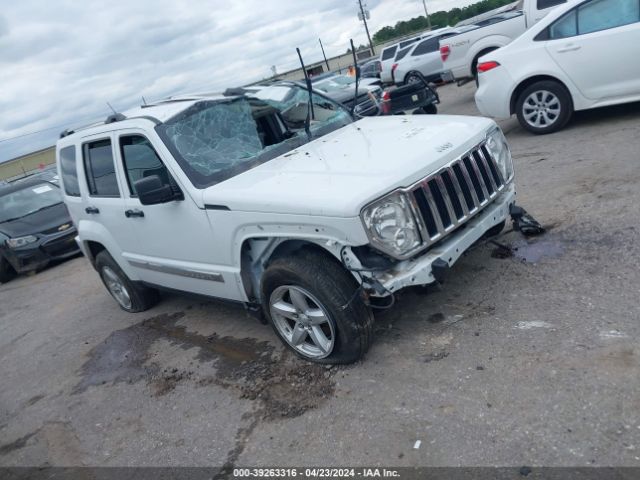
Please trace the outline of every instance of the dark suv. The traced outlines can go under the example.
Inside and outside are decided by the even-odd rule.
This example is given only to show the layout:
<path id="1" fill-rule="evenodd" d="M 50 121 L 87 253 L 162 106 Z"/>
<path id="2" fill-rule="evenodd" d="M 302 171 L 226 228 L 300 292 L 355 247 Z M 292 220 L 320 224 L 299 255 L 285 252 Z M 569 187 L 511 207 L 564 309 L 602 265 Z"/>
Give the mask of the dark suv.
<path id="1" fill-rule="evenodd" d="M 59 188 L 54 182 L 46 180 L 40 175 L 0 186 L 0 282 L 4 283 L 10 280 L 19 273 L 34 271 L 44 267 L 52 261 L 64 259 L 79 253 L 79 248 L 75 241 L 76 232 L 65 205 Z"/>

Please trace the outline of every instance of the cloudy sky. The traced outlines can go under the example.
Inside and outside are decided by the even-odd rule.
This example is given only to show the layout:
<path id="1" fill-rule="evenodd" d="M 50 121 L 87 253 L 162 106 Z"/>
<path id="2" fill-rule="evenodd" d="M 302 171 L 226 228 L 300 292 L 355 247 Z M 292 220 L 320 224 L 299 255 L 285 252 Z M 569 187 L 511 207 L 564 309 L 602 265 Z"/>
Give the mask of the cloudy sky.
<path id="1" fill-rule="evenodd" d="M 364 28 L 357 20 L 357 0 L 96 0 L 55 0 L 22 0 L 5 2 L 0 12 L 0 162 L 51 145 L 64 128 L 105 117 L 109 112 L 106 101 L 121 111 L 140 103 L 142 95 L 148 100 L 156 100 L 175 93 L 218 90 L 267 77 L 273 64 L 281 72 L 297 67 L 296 47 L 300 47 L 306 62 L 321 60 L 318 38 L 322 39 L 328 57 L 344 53 L 351 37 L 357 45 L 367 43 Z M 421 0 L 368 0 L 371 33 L 396 21 L 419 16 L 424 12 Z M 431 12 L 471 4 L 474 0 L 427 0 Z"/>

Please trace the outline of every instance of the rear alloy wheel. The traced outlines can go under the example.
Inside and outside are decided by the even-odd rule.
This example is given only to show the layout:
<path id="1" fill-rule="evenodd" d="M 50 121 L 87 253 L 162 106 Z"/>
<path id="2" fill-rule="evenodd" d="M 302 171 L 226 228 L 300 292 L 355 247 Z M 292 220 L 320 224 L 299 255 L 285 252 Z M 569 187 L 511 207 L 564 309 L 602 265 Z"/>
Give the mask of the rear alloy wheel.
<path id="1" fill-rule="evenodd" d="M 105 286 L 111 295 L 122 309 L 128 312 L 133 313 L 141 312 L 149 309 L 159 301 L 158 291 L 133 283 L 106 250 L 102 250 L 96 257 L 95 264 L 101 278 Z"/>
<path id="2" fill-rule="evenodd" d="M 406 78 L 405 82 L 406 84 L 425 83 L 423 78 L 420 74 L 416 73 L 410 73 Z"/>
<path id="3" fill-rule="evenodd" d="M 569 120 L 573 110 L 572 102 L 569 94 L 563 86 L 553 81 L 540 81 L 526 88 L 517 99 L 516 111 L 519 122 L 524 129 L 536 134 L 545 134 L 557 131 L 564 127 Z"/>
<path id="4" fill-rule="evenodd" d="M 8 261 L 4 257 L 0 257 L 0 283 L 6 283 L 8 282 L 17 276 L 17 273 Z"/>

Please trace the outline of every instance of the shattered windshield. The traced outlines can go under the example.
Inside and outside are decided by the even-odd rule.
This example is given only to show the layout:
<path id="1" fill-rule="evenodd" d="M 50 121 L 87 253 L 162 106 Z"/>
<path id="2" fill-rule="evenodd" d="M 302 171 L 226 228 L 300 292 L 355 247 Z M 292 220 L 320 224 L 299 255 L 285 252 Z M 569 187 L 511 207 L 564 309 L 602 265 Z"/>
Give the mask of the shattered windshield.
<path id="1" fill-rule="evenodd" d="M 304 129 L 308 105 L 308 92 L 301 87 L 267 87 L 254 97 L 235 97 L 226 99 L 200 101 L 156 128 L 160 136 L 193 183 L 198 188 L 205 188 L 246 171 L 302 145 L 309 141 Z M 319 137 L 352 121 L 348 112 L 338 105 L 322 97 L 314 95 L 314 117 L 310 127 L 313 137 Z"/>

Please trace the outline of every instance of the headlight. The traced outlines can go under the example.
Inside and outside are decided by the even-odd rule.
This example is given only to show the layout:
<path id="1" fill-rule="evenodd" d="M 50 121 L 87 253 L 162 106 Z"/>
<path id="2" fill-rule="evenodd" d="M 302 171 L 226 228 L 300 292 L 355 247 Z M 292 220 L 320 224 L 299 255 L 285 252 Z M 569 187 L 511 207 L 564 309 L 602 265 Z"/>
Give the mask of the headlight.
<path id="1" fill-rule="evenodd" d="M 366 207 L 362 213 L 362 218 L 372 244 L 380 250 L 395 257 L 402 258 L 422 245 L 422 240 L 408 200 L 405 194 L 398 192 L 390 195 Z"/>
<path id="2" fill-rule="evenodd" d="M 488 149 L 502 173 L 505 183 L 509 182 L 513 178 L 514 172 L 511 154 L 508 144 L 500 128 L 497 127 L 488 132 L 486 145 Z"/>
<path id="3" fill-rule="evenodd" d="M 19 237 L 6 240 L 6 244 L 11 248 L 16 249 L 14 248 L 19 248 L 35 242 L 37 241 L 37 237 L 32 235 L 27 236 Z"/>

